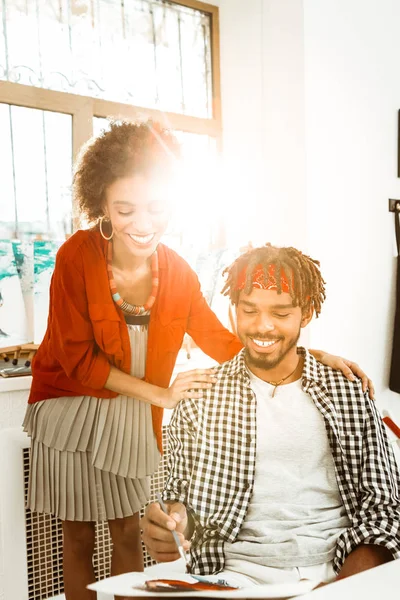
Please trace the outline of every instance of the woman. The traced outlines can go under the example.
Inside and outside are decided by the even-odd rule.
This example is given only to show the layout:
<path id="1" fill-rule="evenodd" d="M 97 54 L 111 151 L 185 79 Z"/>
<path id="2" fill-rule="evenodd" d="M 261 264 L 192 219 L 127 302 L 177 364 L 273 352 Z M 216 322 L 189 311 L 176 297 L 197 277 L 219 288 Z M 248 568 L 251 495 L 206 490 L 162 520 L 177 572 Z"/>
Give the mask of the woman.
<path id="1" fill-rule="evenodd" d="M 148 477 L 156 470 L 161 448 L 162 408 L 173 408 L 183 397 L 201 397 L 201 390 L 213 384 L 213 369 L 200 369 L 181 374 L 169 385 L 176 357 L 186 331 L 203 351 L 219 362 L 228 360 L 242 348 L 239 340 L 224 328 L 204 301 L 196 275 L 182 258 L 159 242 L 171 216 L 168 198 L 169 183 L 179 151 L 174 137 L 156 124 L 115 123 L 85 148 L 78 162 L 74 178 L 74 194 L 82 212 L 90 222 L 99 221 L 95 228 L 76 232 L 59 250 L 50 290 L 50 307 L 47 331 L 33 363 L 33 380 L 24 427 L 32 439 L 28 508 L 32 510 L 52 514 L 62 519 L 65 593 L 68 600 L 83 600 L 96 597 L 85 588 L 93 579 L 94 522 L 107 519 L 113 543 L 112 574 L 143 569 L 138 512 L 149 498 Z M 327 364 L 349 370 L 340 359 L 313 352 Z"/>

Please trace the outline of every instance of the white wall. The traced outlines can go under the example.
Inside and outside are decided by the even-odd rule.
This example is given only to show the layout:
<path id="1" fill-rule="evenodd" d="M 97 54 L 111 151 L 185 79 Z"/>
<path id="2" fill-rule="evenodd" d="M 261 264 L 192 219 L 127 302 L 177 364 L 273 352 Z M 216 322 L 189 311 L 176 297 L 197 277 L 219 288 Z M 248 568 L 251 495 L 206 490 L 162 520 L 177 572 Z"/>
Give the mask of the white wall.
<path id="1" fill-rule="evenodd" d="M 323 272 L 328 283 L 328 298 L 319 322 L 311 329 L 311 345 L 342 353 L 359 362 L 374 380 L 378 398 L 400 421 L 400 395 L 389 391 L 388 386 L 394 303 L 394 216 L 388 212 L 388 197 L 400 198 L 400 181 L 397 177 L 397 114 L 400 107 L 400 1 L 391 0 L 304 0 L 305 80 L 308 239 L 310 251 L 321 260 Z"/>
<path id="2" fill-rule="evenodd" d="M 303 4 L 297 0 L 219 0 L 220 13 L 222 100 L 226 178 L 226 193 L 232 201 L 232 214 L 226 216 L 230 222 L 231 240 L 244 242 L 251 238 L 255 243 L 271 242 L 304 245 L 306 236 L 305 188 L 304 91 Z"/>
<path id="3" fill-rule="evenodd" d="M 400 83 L 398 59 L 400 55 L 400 2 L 396 0 L 250 0 L 219 0 L 221 36 L 222 96 L 225 160 L 229 175 L 226 188 L 232 203 L 232 212 L 240 215 L 240 227 L 232 227 L 234 242 L 250 239 L 295 245 L 321 260 L 323 273 L 327 281 L 328 297 L 321 316 L 310 328 L 308 344 L 341 354 L 360 363 L 374 380 L 378 400 L 400 420 L 400 396 L 389 391 L 388 384 L 394 304 L 394 248 L 393 217 L 387 210 L 388 197 L 400 197 L 400 181 L 397 177 L 397 112 L 400 107 Z"/>

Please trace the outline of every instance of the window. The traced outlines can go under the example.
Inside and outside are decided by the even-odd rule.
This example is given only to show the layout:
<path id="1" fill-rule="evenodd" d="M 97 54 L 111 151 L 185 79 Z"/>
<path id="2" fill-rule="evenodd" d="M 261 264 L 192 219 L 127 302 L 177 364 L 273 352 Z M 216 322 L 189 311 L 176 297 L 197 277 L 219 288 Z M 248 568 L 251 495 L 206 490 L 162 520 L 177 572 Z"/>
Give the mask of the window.
<path id="1" fill-rule="evenodd" d="M 40 238 L 60 240 L 80 225 L 71 200 L 71 165 L 82 144 L 92 136 L 109 116 L 128 119 L 153 118 L 177 132 L 182 142 L 184 154 L 192 170 L 216 156 L 221 134 L 218 32 L 218 8 L 192 0 L 171 2 L 150 0 L 1 0 L 0 15 L 3 25 L 0 35 L 0 149 L 4 158 L 2 176 L 0 239 L 24 239 Z"/>
<path id="2" fill-rule="evenodd" d="M 0 239 L 22 238 L 50 233 L 58 239 L 65 239 L 66 234 L 71 233 L 71 217 L 72 213 L 71 192 L 72 150 L 72 120 L 71 115 L 0 103 L 0 153 L 2 163 Z"/>
<path id="3" fill-rule="evenodd" d="M 211 47 L 211 13 L 178 3 L 144 0 L 3 0 L 2 12 L 4 31 L 0 48 L 1 78 L 13 82 L 120 102 L 202 117 L 212 117 Z"/>

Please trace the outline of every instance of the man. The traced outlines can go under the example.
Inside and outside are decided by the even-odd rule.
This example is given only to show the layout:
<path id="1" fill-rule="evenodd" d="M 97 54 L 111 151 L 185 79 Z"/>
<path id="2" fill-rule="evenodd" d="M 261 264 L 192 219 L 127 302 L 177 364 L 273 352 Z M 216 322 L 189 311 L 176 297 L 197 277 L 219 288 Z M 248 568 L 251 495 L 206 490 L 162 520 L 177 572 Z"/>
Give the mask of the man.
<path id="1" fill-rule="evenodd" d="M 151 555 L 160 562 L 176 560 L 179 555 L 170 531 L 175 528 L 186 549 L 190 548 L 190 572 L 209 576 L 219 572 L 230 584 L 241 586 L 297 580 L 304 577 L 327 582 L 348 576 L 400 557 L 400 477 L 382 422 L 374 403 L 362 391 L 360 381 L 350 382 L 340 373 L 319 363 L 305 350 L 297 345 L 301 329 L 307 326 L 315 312 L 317 318 L 326 295 L 318 262 L 292 248 L 278 248 L 268 245 L 245 253 L 230 266 L 224 290 L 236 307 L 238 335 L 245 347 L 237 356 L 219 368 L 215 385 L 204 393 L 204 398 L 183 400 L 176 408 L 169 429 L 169 474 L 163 494 L 170 515 L 163 514 L 158 503 L 150 505 L 142 522 L 143 538 Z"/>

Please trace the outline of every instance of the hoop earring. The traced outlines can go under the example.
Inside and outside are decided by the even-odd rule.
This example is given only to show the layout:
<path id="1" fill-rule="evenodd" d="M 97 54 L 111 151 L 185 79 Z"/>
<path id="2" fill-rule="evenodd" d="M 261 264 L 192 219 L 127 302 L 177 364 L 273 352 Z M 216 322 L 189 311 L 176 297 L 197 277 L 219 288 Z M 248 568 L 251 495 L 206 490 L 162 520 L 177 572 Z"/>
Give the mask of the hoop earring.
<path id="1" fill-rule="evenodd" d="M 100 218 L 99 223 L 99 227 L 101 235 L 106 241 L 108 241 L 112 239 L 114 231 L 112 230 L 111 234 L 108 238 L 104 235 L 102 227 L 103 221 L 105 219 L 105 215 L 104 215 Z"/>

